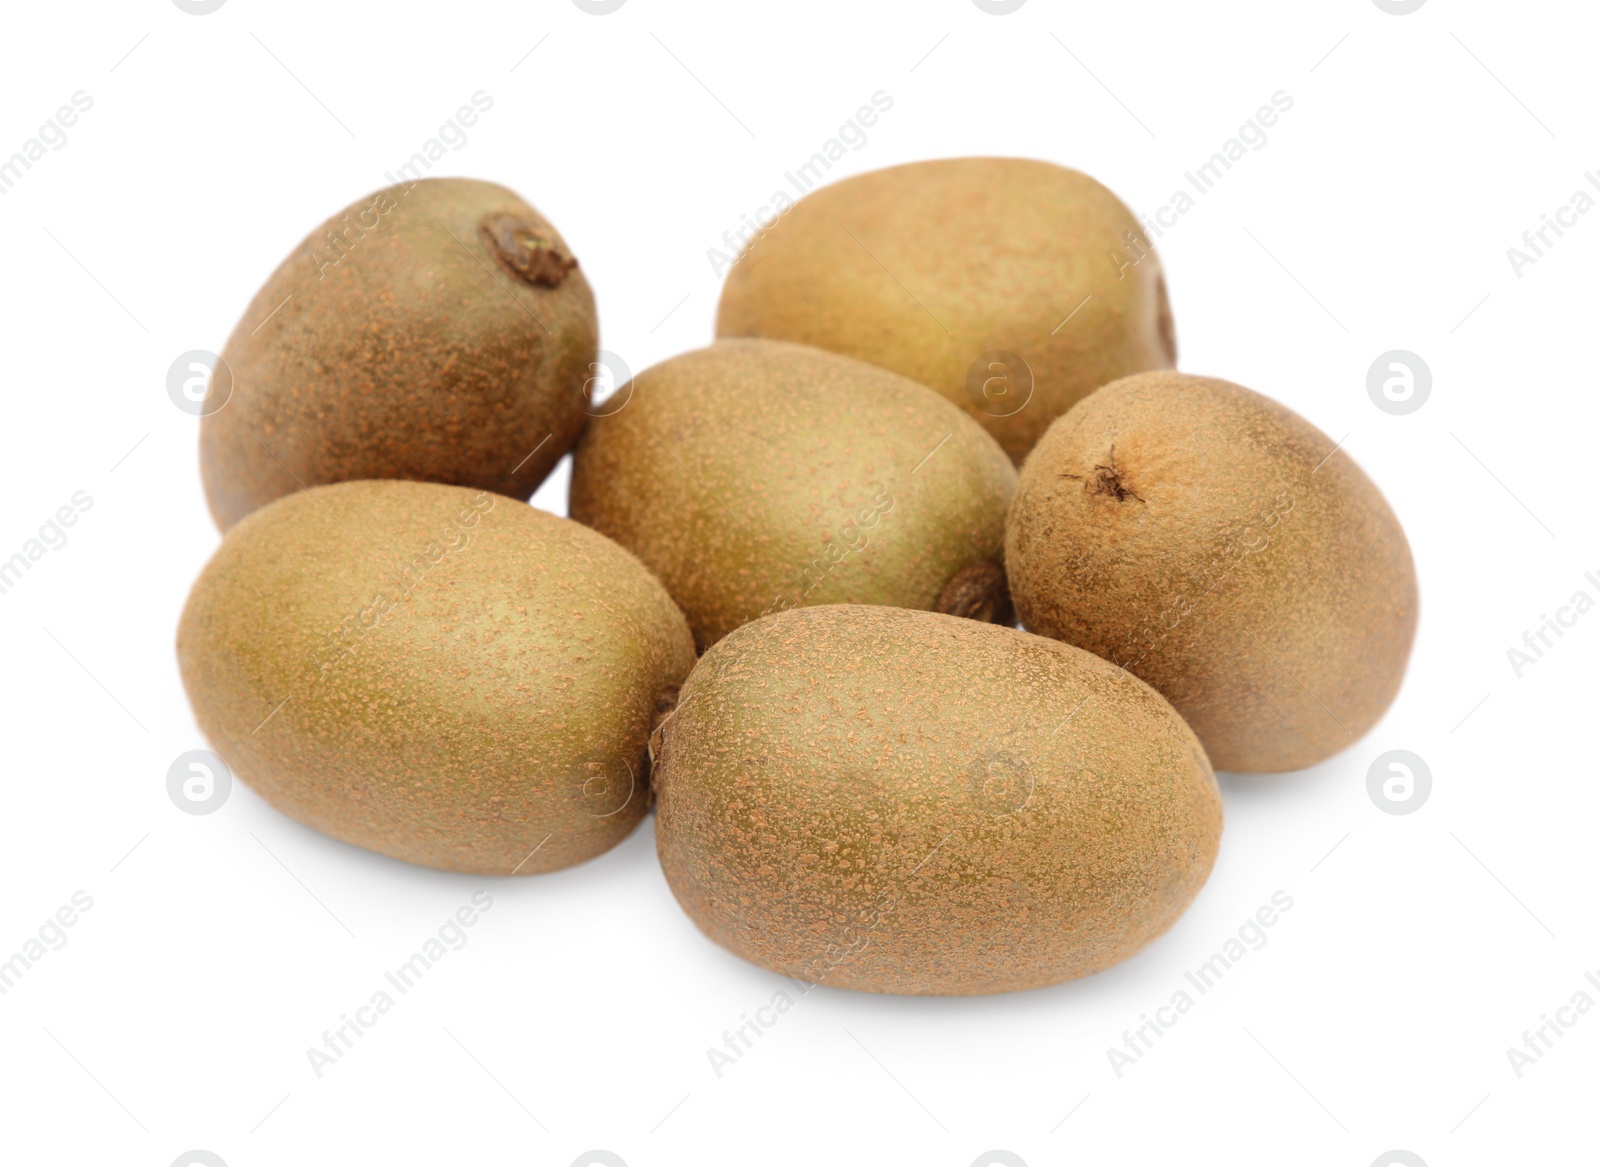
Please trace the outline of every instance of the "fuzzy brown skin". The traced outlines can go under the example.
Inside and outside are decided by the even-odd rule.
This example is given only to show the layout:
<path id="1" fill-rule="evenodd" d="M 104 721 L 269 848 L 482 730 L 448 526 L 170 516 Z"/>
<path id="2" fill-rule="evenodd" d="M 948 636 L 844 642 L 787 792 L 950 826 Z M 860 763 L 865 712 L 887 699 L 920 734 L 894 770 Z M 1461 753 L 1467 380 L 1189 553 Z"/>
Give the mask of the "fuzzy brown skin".
<path id="1" fill-rule="evenodd" d="M 974 422 L 919 385 L 879 368 L 817 349 L 774 341 L 731 340 L 665 361 L 634 378 L 617 413 L 593 419 L 575 451 L 569 513 L 631 549 L 659 577 L 686 614 L 702 649 L 750 619 L 794 606 L 845 602 L 931 609 L 943 602 L 991 620 L 1007 612 L 1001 559 L 1005 511 L 1015 486 L 1015 473 L 1004 453 Z M 980 563 L 990 571 L 965 577 L 971 586 L 945 591 L 955 576 Z"/>
<path id="2" fill-rule="evenodd" d="M 670 701 L 695 660 L 689 629 L 666 593 L 630 554 L 591 530 L 495 494 L 433 484 L 388 481 L 346 483 L 299 492 L 254 513 L 231 531 L 191 591 L 176 643 L 182 676 L 201 729 L 235 773 L 277 808 L 325 834 L 390 856 L 435 868 L 489 875 L 529 874 L 562 868 L 602 853 L 626 836 L 644 814 L 648 798 L 644 751 L 660 699 Z"/>
<path id="3" fill-rule="evenodd" d="M 906 164 L 845 179 L 808 195 L 750 243 L 727 277 L 718 313 L 717 336 L 763 336 L 811 344 L 879 364 L 935 388 L 982 423 L 1018 464 L 1055 418 L 1100 385 L 1133 372 L 1174 366 L 1177 346 L 1161 267 L 1132 214 L 1107 188 L 1080 172 L 1028 159 L 971 157 Z M 1033 371 L 1033 396 L 1018 412 L 1021 379 L 991 381 L 982 355 L 995 349 L 1019 354 Z M 968 385 L 975 363 L 978 397 Z"/>
<path id="4" fill-rule="evenodd" d="M 924 612 L 878 607 L 831 606 L 793 610 L 741 628 L 707 652 L 691 676 L 656 746 L 658 851 L 669 883 L 686 912 L 715 941 L 763 967 L 830 986 L 902 994 L 977 995 L 1036 987 L 1095 973 L 1132 955 L 1170 926 L 1198 893 L 1214 863 L 1221 829 L 1221 805 L 1214 776 L 1193 733 L 1155 691 L 1088 653 L 1013 629 Z"/>
<path id="5" fill-rule="evenodd" d="M 1284 406 L 1232 383 L 1177 373 L 1146 373 L 1107 385 L 1057 423 L 1026 462 L 1008 521 L 1007 554 L 1015 606 L 1025 626 L 1120 663 L 1164 694 L 1191 724 L 1219 770 L 1273 772 L 1307 768 L 1353 743 L 1383 714 L 1399 688 L 1419 614 L 1417 584 L 1407 539 L 1379 490 L 1333 440 Z"/>
<path id="6" fill-rule="evenodd" d="M 222 354 L 233 376 L 233 398 L 201 423 L 201 472 L 213 516 L 223 531 L 257 507 L 306 486 L 360 479 L 400 478 L 471 486 L 526 500 L 576 439 L 586 419 L 585 381 L 597 352 L 598 327 L 592 293 L 558 232 L 514 193 L 495 184 L 463 179 L 426 179 L 363 198 L 313 232 L 274 272 L 246 310 Z M 530 228 L 522 238 L 539 246 L 507 254 L 500 245 L 516 246 L 518 221 Z M 345 231 L 344 257 L 327 238 L 328 231 Z"/>

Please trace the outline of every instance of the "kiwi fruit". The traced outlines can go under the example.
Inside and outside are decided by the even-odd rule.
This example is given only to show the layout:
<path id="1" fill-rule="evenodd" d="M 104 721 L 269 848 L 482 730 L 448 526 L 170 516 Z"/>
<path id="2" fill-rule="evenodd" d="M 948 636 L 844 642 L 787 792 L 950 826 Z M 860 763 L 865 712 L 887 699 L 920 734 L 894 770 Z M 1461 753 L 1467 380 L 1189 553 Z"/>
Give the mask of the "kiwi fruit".
<path id="1" fill-rule="evenodd" d="M 1120 379 L 1095 393 L 1054 424 L 1024 465 L 1007 525 L 1007 562 L 1017 610 L 1026 628 L 1085 648 L 1150 682 L 1190 722 L 1218 770 L 1274 772 L 1307 768 L 1354 742 L 1381 716 L 1398 691 L 1419 616 L 1417 583 L 1407 537 L 1379 490 L 1335 442 L 1285 406 L 1227 381 L 1171 372 L 1151 372 Z"/>
<path id="2" fill-rule="evenodd" d="M 638 555 L 682 608 L 702 650 L 748 620 L 790 607 L 838 602 L 893 605 L 1012 622 L 1001 560 L 1005 511 L 1015 486 L 1015 471 L 1004 453 L 974 421 L 924 387 L 875 366 L 806 346 L 764 340 L 730 340 L 662 362 L 625 384 L 592 421 L 575 450 L 569 509 L 572 517 L 601 531 Z"/>
<path id="3" fill-rule="evenodd" d="M 404 481 L 359 481 L 298 491 L 253 513 L 230 530 L 188 597 L 176 641 L 181 673 L 200 727 L 233 772 L 282 812 L 337 839 L 428 867 L 487 875 L 529 874 L 563 868 L 600 854 L 627 836 L 646 811 L 646 739 L 694 662 L 693 643 L 681 612 L 633 556 L 592 530 L 485 490 Z"/>
<path id="4" fill-rule="evenodd" d="M 347 480 L 399 478 L 470 486 L 526 500 L 575 440 L 587 417 L 586 385 L 597 354 L 598 328 L 592 293 L 564 240 L 542 216 L 509 189 L 466 179 L 426 179 L 384 189 L 353 204 L 315 230 L 275 271 L 250 304 L 225 347 L 210 393 L 219 397 L 218 373 L 231 377 L 231 396 L 205 402 L 201 430 L 201 470 L 212 515 L 223 531 L 258 507 L 298 489 Z"/>
<path id="5" fill-rule="evenodd" d="M 711 939 L 756 964 L 809 982 L 889 994 L 976 995 L 1036 987 L 1092 974 L 1132 955 L 1176 921 L 1209 876 L 1221 833 L 1221 804 L 1214 775 L 1194 734 L 1161 696 L 1139 680 L 1085 651 L 1010 628 L 902 608 L 837 605 L 788 610 L 736 630 L 704 654 L 654 738 L 658 851 L 669 885 L 686 912 Z"/>
<path id="6" fill-rule="evenodd" d="M 808 194 L 750 240 L 728 275 L 718 309 L 717 336 L 767 337 L 807 343 L 881 365 L 938 390 L 983 424 L 1018 464 L 1056 417 L 1102 384 L 1132 373 L 1175 365 L 1176 341 L 1162 268 L 1136 217 L 1107 188 L 1082 173 L 1040 161 L 1016 158 L 970 157 L 912 163 L 858 175 Z"/>

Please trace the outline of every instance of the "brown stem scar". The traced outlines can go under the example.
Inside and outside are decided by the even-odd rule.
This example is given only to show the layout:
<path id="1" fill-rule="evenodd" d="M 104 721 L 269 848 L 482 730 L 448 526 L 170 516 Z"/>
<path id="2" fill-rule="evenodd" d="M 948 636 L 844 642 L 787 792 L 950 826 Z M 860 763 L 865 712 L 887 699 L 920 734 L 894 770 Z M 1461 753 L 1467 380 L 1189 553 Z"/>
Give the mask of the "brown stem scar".
<path id="1" fill-rule="evenodd" d="M 1144 504 L 1145 500 L 1124 483 L 1121 473 L 1116 467 L 1113 442 L 1106 464 L 1096 464 L 1093 468 L 1095 472 L 1091 480 L 1086 483 L 1086 489 L 1092 494 L 1108 496 L 1119 502 L 1132 498 Z M 1063 472 L 1062 477 L 1084 482 L 1083 476 Z"/>
<path id="2" fill-rule="evenodd" d="M 566 255 L 524 220 L 513 214 L 500 213 L 486 216 L 480 223 L 479 234 L 485 247 L 508 272 L 529 284 L 552 288 L 558 286 L 570 271 L 578 266 L 576 259 Z"/>

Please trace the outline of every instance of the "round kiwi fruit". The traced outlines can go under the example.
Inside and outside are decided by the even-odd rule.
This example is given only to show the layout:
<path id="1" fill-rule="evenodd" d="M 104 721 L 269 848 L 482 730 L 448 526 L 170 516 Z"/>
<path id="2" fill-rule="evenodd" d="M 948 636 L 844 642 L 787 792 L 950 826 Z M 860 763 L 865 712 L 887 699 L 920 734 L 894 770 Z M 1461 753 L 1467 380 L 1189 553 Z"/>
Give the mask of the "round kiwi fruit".
<path id="1" fill-rule="evenodd" d="M 685 612 L 701 649 L 752 618 L 794 606 L 844 602 L 929 609 L 1009 623 L 1012 619 L 1001 562 L 1005 512 L 1016 476 L 1005 454 L 979 426 L 926 388 L 872 365 L 809 347 L 773 341 L 731 340 L 670 359 L 641 373 L 617 393 L 622 405 L 592 420 L 575 451 L 569 513 L 631 549 L 660 579 Z"/>
<path id="2" fill-rule="evenodd" d="M 769 969 L 835 987 L 903 994 L 974 995 L 1035 987 L 1092 974 L 1132 955 L 1177 920 L 1210 874 L 1221 832 L 1221 804 L 1214 776 L 1193 733 L 1155 690 L 1088 652 L 1009 628 L 912 610 L 840 605 L 791 610 L 740 628 L 705 653 L 654 739 L 658 852 L 673 893 L 703 932 L 735 953 Z"/>
<path id="3" fill-rule="evenodd" d="M 1085 648 L 1150 682 L 1189 721 L 1219 770 L 1274 772 L 1307 768 L 1352 743 L 1371 727 L 1395 697 L 1409 655 L 1419 610 L 1412 556 L 1402 528 L 1378 489 L 1334 441 L 1284 406 L 1230 382 L 1172 372 L 1133 375 L 1100 389 L 1056 423 L 1027 460 L 1007 525 L 1007 561 L 1017 610 L 1026 628 Z"/>
<path id="4" fill-rule="evenodd" d="M 182 616 L 177 645 L 181 674 L 201 729 L 232 770 L 276 808 L 328 835 L 396 858 L 451 871 L 504 875 L 552 871 L 598 855 L 624 838 L 646 812 L 646 739 L 695 661 L 692 639 L 680 612 L 635 557 L 590 529 L 487 491 L 403 481 L 360 481 L 299 491 L 254 513 L 230 531 L 194 586 Z"/>
<path id="5" fill-rule="evenodd" d="M 1055 418 L 1097 387 L 1129 373 L 1174 366 L 1177 343 L 1160 263 L 1133 214 L 1108 189 L 1084 174 L 1040 161 L 1014 158 L 969 157 L 911 163 L 855 176 L 808 194 L 750 241 L 726 280 L 718 312 L 717 335 L 768 337 L 810 344 L 872 362 L 933 387 L 980 421 L 1018 464 Z"/>
<path id="6" fill-rule="evenodd" d="M 307 486 L 359 479 L 399 478 L 471 486 L 526 500 L 575 440 L 587 417 L 585 386 L 597 353 L 598 327 L 592 293 L 561 235 L 536 211 L 504 186 L 466 179 L 426 179 L 382 190 L 354 204 L 319 227 L 281 264 L 251 302 L 222 354 L 233 392 L 201 421 L 201 467 L 212 515 L 223 530 L 263 504 Z"/>

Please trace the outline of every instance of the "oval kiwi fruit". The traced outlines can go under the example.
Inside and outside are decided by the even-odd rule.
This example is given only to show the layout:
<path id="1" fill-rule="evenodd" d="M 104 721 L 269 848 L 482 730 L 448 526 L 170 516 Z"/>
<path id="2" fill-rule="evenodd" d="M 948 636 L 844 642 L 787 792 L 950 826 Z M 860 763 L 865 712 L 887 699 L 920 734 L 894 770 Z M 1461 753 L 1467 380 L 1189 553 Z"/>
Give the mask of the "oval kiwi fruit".
<path id="1" fill-rule="evenodd" d="M 1221 770 L 1271 772 L 1308 768 L 1355 741 L 1372 726 L 1398 692 L 1419 615 L 1417 585 L 1407 539 L 1380 491 L 1334 441 L 1283 405 L 1227 381 L 1163 371 L 1136 375 L 1103 387 L 1055 424 L 1024 465 L 1007 529 L 1007 559 L 1017 610 L 1028 629 L 1086 648 L 1148 681 L 1184 715 Z"/>
<path id="2" fill-rule="evenodd" d="M 750 241 L 726 279 L 718 313 L 717 335 L 769 337 L 811 344 L 872 362 L 933 387 L 979 420 L 1018 464 L 1055 418 L 1096 387 L 1127 374 L 1174 366 L 1177 346 L 1162 268 L 1136 217 L 1109 190 L 1085 174 L 1040 161 L 1015 158 L 969 157 L 911 163 L 855 176 L 808 194 Z"/>
<path id="3" fill-rule="evenodd" d="M 800 605 L 845 602 L 931 609 L 1009 623 L 1012 618 L 1001 562 L 1005 512 L 1016 476 L 1003 451 L 968 417 L 919 385 L 877 367 L 817 349 L 774 341 L 731 340 L 654 365 L 618 391 L 614 412 L 593 419 L 575 451 L 569 513 L 629 548 L 656 574 L 685 612 L 701 649 L 761 614 Z"/>
<path id="4" fill-rule="evenodd" d="M 1024 989 L 1087 975 L 1127 958 L 1169 927 L 1196 895 L 1213 865 L 1222 825 L 1215 777 L 1191 730 L 1155 690 L 1089 653 L 1017 630 L 918 611 L 868 606 L 822 606 L 788 611 L 740 628 L 705 653 L 654 739 L 658 850 L 668 882 L 687 914 L 715 941 L 762 967 L 831 986 L 887 993 L 965 995 Z"/>
<path id="5" fill-rule="evenodd" d="M 454 871 L 502 875 L 551 871 L 599 855 L 626 836 L 646 811 L 646 738 L 695 660 L 692 640 L 680 611 L 632 555 L 588 528 L 486 491 L 402 481 L 361 481 L 299 491 L 252 514 L 230 531 L 190 593 L 176 642 L 182 676 L 201 729 L 233 771 L 279 810 L 328 835 L 399 859 Z"/>
<path id="6" fill-rule="evenodd" d="M 201 470 L 212 515 L 223 530 L 266 502 L 307 486 L 359 479 L 400 478 L 471 486 L 526 500 L 575 440 L 587 417 L 585 385 L 597 353 L 598 327 L 592 293 L 561 235 L 536 211 L 504 186 L 466 179 L 426 179 L 382 190 L 354 204 L 319 227 L 280 265 L 252 301 L 221 354 L 233 391 L 201 424 Z"/>

